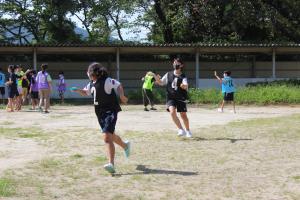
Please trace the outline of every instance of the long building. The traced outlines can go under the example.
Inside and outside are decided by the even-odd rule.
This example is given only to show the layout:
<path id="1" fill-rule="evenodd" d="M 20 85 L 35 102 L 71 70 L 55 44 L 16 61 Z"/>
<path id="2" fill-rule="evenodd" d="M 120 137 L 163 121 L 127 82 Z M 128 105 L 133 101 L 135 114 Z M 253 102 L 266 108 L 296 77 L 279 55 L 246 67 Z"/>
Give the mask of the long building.
<path id="1" fill-rule="evenodd" d="M 88 65 L 92 62 L 100 62 L 109 69 L 111 76 L 120 80 L 126 89 L 136 89 L 141 87 L 141 78 L 148 70 L 154 70 L 162 75 L 172 69 L 170 57 L 177 55 L 182 56 L 185 62 L 185 72 L 189 79 L 190 84 L 194 87 L 202 88 L 211 87 L 216 87 L 217 85 L 213 78 L 213 71 L 216 70 L 220 72 L 226 70 L 231 70 L 234 78 L 236 78 L 238 84 L 242 85 L 249 82 L 287 78 L 300 78 L 300 44 L 214 44 L 200 43 L 198 44 L 36 44 L 28 45 L 0 44 L 0 67 L 5 68 L 10 64 L 21 64 L 27 68 L 31 67 L 37 69 L 43 63 L 49 63 L 49 72 L 55 80 L 59 71 L 64 71 L 67 82 L 69 86 L 82 86 L 87 82 L 86 71 Z M 68 92 L 66 98 L 74 98 L 73 94 Z M 54 92 L 53 97 L 58 96 Z"/>

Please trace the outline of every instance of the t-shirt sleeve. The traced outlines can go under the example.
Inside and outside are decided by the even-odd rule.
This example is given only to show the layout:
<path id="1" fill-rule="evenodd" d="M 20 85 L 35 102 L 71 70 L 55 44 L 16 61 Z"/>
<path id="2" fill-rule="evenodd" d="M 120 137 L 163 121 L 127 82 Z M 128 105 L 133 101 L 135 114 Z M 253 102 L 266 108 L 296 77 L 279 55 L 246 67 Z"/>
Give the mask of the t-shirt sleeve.
<path id="1" fill-rule="evenodd" d="M 51 82 L 52 80 L 51 76 L 48 74 L 47 79 L 48 82 Z"/>
<path id="2" fill-rule="evenodd" d="M 82 89 L 87 92 L 88 95 L 91 95 L 91 84 L 89 83 Z"/>
<path id="3" fill-rule="evenodd" d="M 118 87 L 122 84 L 118 81 L 114 79 L 108 78 L 107 78 L 105 82 L 105 91 L 107 94 L 111 94 L 112 89 L 114 89 L 117 94 L 117 91 Z"/>
<path id="4" fill-rule="evenodd" d="M 162 77 L 161 81 L 163 85 L 167 85 L 168 81 L 168 73 L 167 73 Z"/>
<path id="5" fill-rule="evenodd" d="M 188 81 L 186 77 L 184 79 L 183 77 L 182 84 L 187 85 L 188 85 Z"/>
<path id="6" fill-rule="evenodd" d="M 155 82 L 155 78 L 154 77 L 151 79 L 151 83 Z"/>

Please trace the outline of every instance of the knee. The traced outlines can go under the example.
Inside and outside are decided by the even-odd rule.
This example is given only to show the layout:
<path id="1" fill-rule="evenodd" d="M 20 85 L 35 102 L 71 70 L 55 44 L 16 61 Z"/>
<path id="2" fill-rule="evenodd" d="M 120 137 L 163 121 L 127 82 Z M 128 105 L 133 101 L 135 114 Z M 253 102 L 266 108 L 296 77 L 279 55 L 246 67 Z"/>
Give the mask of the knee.
<path id="1" fill-rule="evenodd" d="M 180 113 L 181 118 L 185 120 L 188 120 L 187 114 L 185 113 Z"/>
<path id="2" fill-rule="evenodd" d="M 174 109 L 170 109 L 170 112 L 171 116 L 176 116 L 176 110 Z"/>
<path id="3" fill-rule="evenodd" d="M 103 139 L 105 143 L 112 143 L 112 138 L 111 134 L 106 133 L 105 135 L 104 133 Z"/>

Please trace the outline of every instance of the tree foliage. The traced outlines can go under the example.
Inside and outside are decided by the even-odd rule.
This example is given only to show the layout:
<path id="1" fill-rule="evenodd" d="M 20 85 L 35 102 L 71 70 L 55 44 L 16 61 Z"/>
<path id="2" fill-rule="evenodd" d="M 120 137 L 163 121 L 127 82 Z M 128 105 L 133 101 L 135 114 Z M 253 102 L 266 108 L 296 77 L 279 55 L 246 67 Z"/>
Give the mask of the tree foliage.
<path id="1" fill-rule="evenodd" d="M 121 42 L 125 42 L 124 35 L 129 32 L 138 33 L 141 26 L 148 30 L 148 41 L 157 43 L 223 42 L 247 42 L 256 43 L 279 42 L 300 42 L 300 0 L 258 0 L 254 1 L 240 0 L 116 0 L 0 0 L 0 41 L 23 43 L 50 41 L 48 42 L 111 42 L 113 34 Z M 81 27 L 87 32 L 88 38 L 81 37 L 74 30 L 80 21 Z"/>

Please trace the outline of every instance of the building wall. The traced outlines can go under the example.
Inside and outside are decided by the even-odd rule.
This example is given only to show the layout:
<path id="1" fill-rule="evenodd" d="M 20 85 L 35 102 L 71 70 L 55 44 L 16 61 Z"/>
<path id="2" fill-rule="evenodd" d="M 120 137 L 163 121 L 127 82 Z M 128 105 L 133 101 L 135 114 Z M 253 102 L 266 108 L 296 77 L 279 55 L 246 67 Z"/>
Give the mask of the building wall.
<path id="1" fill-rule="evenodd" d="M 208 79 L 213 78 L 213 73 L 216 69 L 220 73 L 225 70 L 231 70 L 233 78 L 270 78 L 272 75 L 272 62 L 254 62 L 256 63 L 248 62 L 200 62 L 200 72 L 199 70 L 200 79 Z M 162 76 L 168 71 L 173 69 L 171 63 L 167 61 L 155 62 L 122 62 L 121 59 L 120 68 L 120 78 L 125 87 L 131 89 L 137 88 L 141 86 L 141 79 L 147 71 L 154 70 Z M 64 71 L 66 79 L 85 79 L 87 67 L 90 63 L 88 62 L 78 62 L 74 63 L 70 62 L 47 62 L 49 66 L 49 72 L 55 80 L 57 77 L 60 70 Z M 276 62 L 276 72 L 277 78 L 300 78 L 300 62 Z M 192 86 L 195 86 L 195 62 L 185 62 L 185 72 Z M 108 68 L 112 77 L 116 77 L 116 62 L 103 62 L 102 64 Z M 32 66 L 32 63 L 0 63 L 0 67 L 5 68 L 10 64 L 21 64 L 25 66 Z M 42 65 L 38 62 L 38 66 Z"/>

